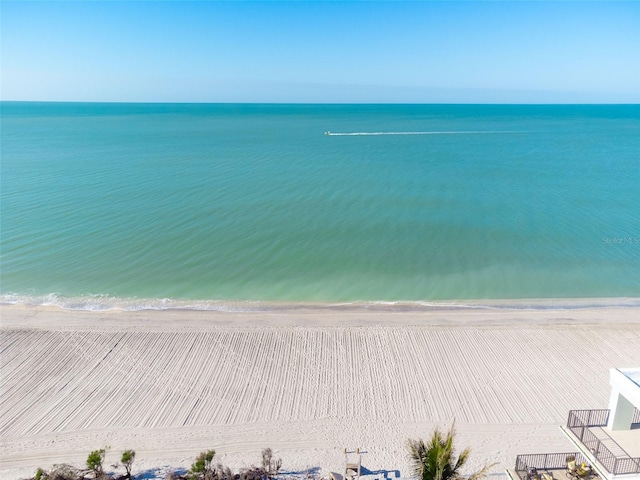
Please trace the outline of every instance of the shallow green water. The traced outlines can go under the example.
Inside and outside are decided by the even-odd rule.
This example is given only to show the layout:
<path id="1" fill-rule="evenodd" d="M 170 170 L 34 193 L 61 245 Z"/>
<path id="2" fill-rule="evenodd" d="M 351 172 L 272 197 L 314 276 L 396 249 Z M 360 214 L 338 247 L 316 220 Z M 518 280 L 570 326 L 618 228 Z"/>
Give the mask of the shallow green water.
<path id="1" fill-rule="evenodd" d="M 315 302 L 640 296 L 640 106 L 632 106 L 226 105 L 3 103 L 1 184 L 2 296 L 3 302 L 56 303 L 70 308 L 159 307 L 187 299 L 194 308 L 207 308 L 208 302 L 258 301 Z M 337 133 L 385 133 L 380 135 L 324 135 L 325 130 Z"/>

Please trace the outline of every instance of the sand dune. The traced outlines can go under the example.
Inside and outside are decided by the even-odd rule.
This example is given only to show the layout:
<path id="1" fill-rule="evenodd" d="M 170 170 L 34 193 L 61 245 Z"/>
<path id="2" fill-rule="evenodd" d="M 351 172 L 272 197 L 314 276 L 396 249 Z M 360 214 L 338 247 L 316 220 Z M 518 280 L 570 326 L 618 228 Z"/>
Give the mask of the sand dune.
<path id="1" fill-rule="evenodd" d="M 640 365 L 640 334 L 638 309 L 630 308 L 610 312 L 618 323 L 606 323 L 606 309 L 553 312 L 516 312 L 496 323 L 500 313 L 379 314 L 390 321 L 372 321 L 365 327 L 367 312 L 350 317 L 325 313 L 273 313 L 267 323 L 258 316 L 198 312 L 97 314 L 3 307 L 0 395 L 0 473 L 3 478 L 16 478 L 65 459 L 81 464 L 89 450 L 110 444 L 114 453 L 126 447 L 138 450 L 137 469 L 150 469 L 165 464 L 186 465 L 203 448 L 216 448 L 223 460 L 238 468 L 258 461 L 260 448 L 272 446 L 290 471 L 314 467 L 338 471 L 342 467 L 344 446 L 366 448 L 365 464 L 370 470 L 383 469 L 408 474 L 403 442 L 409 437 L 427 436 L 435 425 L 446 426 L 455 418 L 461 446 L 472 446 L 475 465 L 487 461 L 500 461 L 495 473 L 511 465 L 517 453 L 572 450 L 559 429 L 571 408 L 607 408 L 609 368 Z M 475 322 L 464 322 L 464 315 L 474 315 Z"/>

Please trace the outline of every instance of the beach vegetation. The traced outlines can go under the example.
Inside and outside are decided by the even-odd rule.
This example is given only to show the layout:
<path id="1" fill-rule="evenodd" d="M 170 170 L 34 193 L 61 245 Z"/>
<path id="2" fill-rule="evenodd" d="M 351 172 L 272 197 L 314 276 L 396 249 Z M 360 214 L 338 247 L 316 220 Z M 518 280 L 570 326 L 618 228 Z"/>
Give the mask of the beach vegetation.
<path id="1" fill-rule="evenodd" d="M 46 471 L 39 467 L 33 479 L 34 480 L 80 480 L 84 477 L 82 471 L 68 464 L 56 464 L 50 471 Z"/>
<path id="2" fill-rule="evenodd" d="M 238 473 L 234 473 L 232 469 L 220 463 L 214 464 L 215 450 L 203 451 L 197 456 L 190 469 L 183 474 L 176 471 L 169 471 L 164 480 L 272 480 L 278 473 L 282 464 L 281 458 L 274 459 L 272 450 L 268 448 L 262 451 L 262 462 L 260 467 L 253 466 L 242 470 Z M 107 480 L 111 479 L 124 480 L 132 480 L 132 465 L 135 459 L 136 451 L 128 449 L 123 452 L 120 459 L 120 464 L 112 465 L 113 469 L 123 466 L 126 473 L 120 476 L 105 472 L 104 467 L 105 456 L 109 447 L 92 451 L 87 457 L 85 469 L 79 469 L 68 464 L 55 465 L 50 472 L 39 468 L 36 474 L 28 480 L 88 480 L 92 479 Z"/>
<path id="3" fill-rule="evenodd" d="M 262 461 L 260 467 L 253 466 L 249 468 L 240 470 L 239 475 L 235 476 L 237 480 L 266 480 L 271 479 L 277 475 L 282 465 L 282 461 L 279 457 L 277 460 L 273 458 L 273 452 L 270 448 L 262 449 Z"/>
<path id="4" fill-rule="evenodd" d="M 131 479 L 131 471 L 132 465 L 135 459 L 135 455 L 136 455 L 134 450 L 125 450 L 122 454 L 121 458 L 121 462 L 125 469 L 126 473 L 125 475 L 127 479 Z"/>
<path id="5" fill-rule="evenodd" d="M 212 468 L 213 473 L 210 478 L 213 480 L 234 480 L 237 478 L 236 476 L 229 467 L 226 467 L 219 462 L 214 468 Z"/>
<path id="6" fill-rule="evenodd" d="M 280 458 L 276 460 L 273 459 L 273 453 L 271 448 L 267 448 L 262 450 L 262 469 L 264 474 L 267 478 L 271 478 L 276 475 L 280 469 L 282 464 L 282 460 Z"/>
<path id="7" fill-rule="evenodd" d="M 99 449 L 91 452 L 87 458 L 86 464 L 89 470 L 93 471 L 94 475 L 96 479 L 102 478 L 104 475 L 104 471 L 103 464 L 105 457 L 106 453 L 106 449 Z"/>
<path id="8" fill-rule="evenodd" d="M 195 479 L 214 480 L 216 471 L 215 466 L 212 465 L 212 461 L 215 455 L 215 450 L 202 451 L 197 457 L 195 461 L 192 465 L 189 473 L 190 478 Z"/>
<path id="9" fill-rule="evenodd" d="M 263 480 L 262 470 L 255 467 L 251 467 L 253 468 L 241 469 L 238 476 L 238 480 Z"/>
<path id="10" fill-rule="evenodd" d="M 418 480 L 478 480 L 486 476 L 487 472 L 494 464 L 485 466 L 481 469 L 466 476 L 462 476 L 462 469 L 469 459 L 470 449 L 465 449 L 456 457 L 454 447 L 454 441 L 455 433 L 454 424 L 444 435 L 437 427 L 431 437 L 426 443 L 421 439 L 416 440 L 408 439 L 407 447 L 412 465 L 414 477 Z"/>

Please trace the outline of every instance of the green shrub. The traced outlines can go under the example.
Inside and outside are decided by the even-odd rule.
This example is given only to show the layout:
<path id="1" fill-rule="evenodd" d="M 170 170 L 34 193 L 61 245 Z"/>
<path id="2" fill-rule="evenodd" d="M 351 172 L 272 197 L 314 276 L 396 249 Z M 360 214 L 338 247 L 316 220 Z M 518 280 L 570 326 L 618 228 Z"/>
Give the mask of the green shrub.
<path id="1" fill-rule="evenodd" d="M 121 462 L 125 468 L 126 472 L 126 476 L 127 478 L 131 478 L 131 470 L 135 457 L 135 451 L 133 450 L 125 450 L 122 455 L 121 460 Z"/>
<path id="2" fill-rule="evenodd" d="M 100 478 L 104 475 L 103 464 L 106 452 L 105 449 L 100 449 L 91 452 L 88 457 L 86 463 L 88 468 L 93 471 L 96 479 Z"/>
<path id="3" fill-rule="evenodd" d="M 215 450 L 209 450 L 205 452 L 201 452 L 196 458 L 196 461 L 191 465 L 190 473 L 192 478 L 199 478 L 207 480 L 212 479 L 214 472 L 214 468 L 211 463 L 215 455 Z"/>

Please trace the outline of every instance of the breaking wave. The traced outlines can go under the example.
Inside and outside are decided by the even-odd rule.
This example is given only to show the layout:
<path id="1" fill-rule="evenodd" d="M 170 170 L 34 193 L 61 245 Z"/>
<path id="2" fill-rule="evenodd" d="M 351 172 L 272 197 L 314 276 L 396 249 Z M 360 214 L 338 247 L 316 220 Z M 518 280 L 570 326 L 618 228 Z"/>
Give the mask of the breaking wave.
<path id="1" fill-rule="evenodd" d="M 66 296 L 55 293 L 43 295 L 25 295 L 10 293 L 0 295 L 0 305 L 9 305 L 55 307 L 66 310 L 98 312 L 112 310 L 126 311 L 161 310 L 182 310 L 232 312 L 259 312 L 301 310 L 356 310 L 400 312 L 470 309 L 505 310 L 532 310 L 602 308 L 610 307 L 627 308 L 640 307 L 640 298 L 528 299 L 510 300 L 444 301 L 440 302 L 426 301 L 364 301 L 342 302 L 288 302 L 233 300 L 203 300 L 160 298 L 126 298 L 100 294 L 92 294 L 80 296 Z"/>

